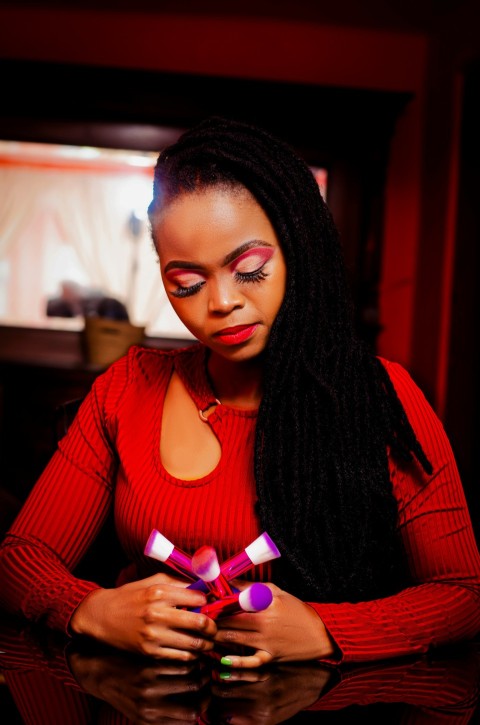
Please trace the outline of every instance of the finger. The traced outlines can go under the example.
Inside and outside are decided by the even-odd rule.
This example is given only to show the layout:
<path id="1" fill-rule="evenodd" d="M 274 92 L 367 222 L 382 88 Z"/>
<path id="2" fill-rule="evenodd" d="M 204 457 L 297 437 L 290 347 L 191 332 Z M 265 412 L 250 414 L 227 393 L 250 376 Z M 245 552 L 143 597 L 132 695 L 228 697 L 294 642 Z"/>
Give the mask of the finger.
<path id="1" fill-rule="evenodd" d="M 146 588 L 146 599 L 151 603 L 160 603 L 176 607 L 191 609 L 203 606 L 207 603 L 207 597 L 203 592 L 186 588 L 168 583 L 162 583 L 158 582 L 151 585 Z"/>
<path id="2" fill-rule="evenodd" d="M 149 655 L 155 658 L 169 660 L 184 662 L 192 662 L 198 658 L 200 654 L 199 651 L 193 651 L 171 647 L 165 645 L 157 644 L 155 648 L 154 644 L 150 649 Z"/>
<path id="3" fill-rule="evenodd" d="M 217 633 L 214 636 L 214 641 L 218 644 L 239 646 L 248 646 L 255 650 L 261 648 L 263 642 L 258 632 L 252 630 L 232 628 L 233 629 L 218 629 Z"/>
<path id="4" fill-rule="evenodd" d="M 181 630 L 188 630 L 199 633 L 206 638 L 213 638 L 217 632 L 217 625 L 211 618 L 203 614 L 191 612 L 184 610 L 174 610 L 172 614 L 172 622 L 174 627 Z"/>
<path id="5" fill-rule="evenodd" d="M 205 615 L 190 613 L 174 609 L 163 608 L 158 611 L 150 613 L 148 622 L 142 634 L 142 649 L 143 653 L 157 658 L 161 657 L 161 648 L 164 647 L 170 650 L 184 650 L 195 653 L 210 651 L 214 645 L 213 636 L 216 630 L 215 624 Z M 172 658 L 169 653 L 168 658 Z"/>
<path id="6" fill-rule="evenodd" d="M 261 615 L 244 612 L 232 616 L 218 617 L 216 621 L 218 629 L 226 629 L 250 631 L 257 631 L 259 628 L 259 624 L 258 617 Z"/>
<path id="7" fill-rule="evenodd" d="M 156 658 L 161 658 L 163 654 L 167 650 L 166 659 L 172 659 L 171 652 L 181 652 L 193 654 L 197 657 L 202 653 L 206 653 L 213 649 L 214 643 L 211 639 L 207 639 L 195 632 L 188 632 L 179 630 L 160 628 L 156 636 L 154 629 L 150 634 L 144 643 L 144 647 L 145 653 Z M 179 659 L 183 662 L 190 661 L 193 657 L 179 656 L 175 656 L 174 659 Z"/>
<path id="8" fill-rule="evenodd" d="M 226 655 L 221 658 L 221 664 L 232 668 L 233 669 L 239 669 L 258 668 L 271 662 L 272 662 L 273 658 L 271 654 L 264 650 L 257 650 L 254 654 L 246 656 L 236 655 Z"/>
<path id="9" fill-rule="evenodd" d="M 150 605 L 144 615 L 145 624 L 151 638 L 155 638 L 159 634 L 159 630 L 165 628 L 177 631 L 186 630 L 200 634 L 203 638 L 212 639 L 217 632 L 217 627 L 215 622 L 211 618 L 204 614 L 194 612 L 167 604 L 165 600 L 161 602 L 155 602 Z"/>
<path id="10" fill-rule="evenodd" d="M 157 573 L 148 577 L 126 583 L 124 586 L 130 589 L 139 589 L 152 586 L 169 584 L 178 588 L 186 588 L 192 581 L 182 578 L 180 574 L 175 575 L 161 572 L 163 573 Z"/>

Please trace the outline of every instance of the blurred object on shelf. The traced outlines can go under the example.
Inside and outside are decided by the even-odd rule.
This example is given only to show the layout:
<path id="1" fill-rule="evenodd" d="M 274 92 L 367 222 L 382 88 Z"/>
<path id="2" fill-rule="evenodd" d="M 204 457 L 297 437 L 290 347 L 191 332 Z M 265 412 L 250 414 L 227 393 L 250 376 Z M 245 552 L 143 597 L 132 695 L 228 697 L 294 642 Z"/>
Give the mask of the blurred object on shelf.
<path id="1" fill-rule="evenodd" d="M 144 339 L 145 327 L 131 324 L 128 320 L 110 319 L 106 317 L 92 316 L 86 316 L 83 334 L 85 354 L 88 363 L 105 366 L 110 364 L 126 353 L 131 345 L 140 344 Z"/>

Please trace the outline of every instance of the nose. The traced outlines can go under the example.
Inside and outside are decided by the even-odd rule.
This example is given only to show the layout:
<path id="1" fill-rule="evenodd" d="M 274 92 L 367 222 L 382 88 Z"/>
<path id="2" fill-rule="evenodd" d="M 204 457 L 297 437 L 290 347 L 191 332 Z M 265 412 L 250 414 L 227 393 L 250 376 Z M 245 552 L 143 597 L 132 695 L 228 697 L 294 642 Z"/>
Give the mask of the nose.
<path id="1" fill-rule="evenodd" d="M 208 308 L 210 313 L 215 314 L 227 314 L 237 308 L 243 307 L 244 303 L 244 298 L 239 287 L 235 284 L 233 280 L 219 280 L 211 279 L 209 282 L 209 293 Z"/>

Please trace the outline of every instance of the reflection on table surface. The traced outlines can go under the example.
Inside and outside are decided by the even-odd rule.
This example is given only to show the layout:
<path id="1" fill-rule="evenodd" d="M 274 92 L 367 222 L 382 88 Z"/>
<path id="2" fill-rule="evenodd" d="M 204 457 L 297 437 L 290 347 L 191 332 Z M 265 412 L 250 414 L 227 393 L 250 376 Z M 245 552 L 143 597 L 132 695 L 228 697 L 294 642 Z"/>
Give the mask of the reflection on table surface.
<path id="1" fill-rule="evenodd" d="M 0 669 L 3 675 L 0 687 L 0 720 L 11 725 L 22 723 L 35 725 L 105 723 L 111 724 L 184 723 L 246 725 L 273 725 L 277 723 L 378 723 L 418 725 L 438 723 L 458 724 L 479 722 L 480 643 L 468 643 L 435 651 L 417 658 L 405 658 L 357 666 L 330 668 L 316 663 L 275 665 L 263 670 L 233 671 L 221 666 L 218 659 L 207 657 L 194 664 L 173 663 L 134 656 L 84 640 L 72 640 L 46 629 L 0 616 Z"/>

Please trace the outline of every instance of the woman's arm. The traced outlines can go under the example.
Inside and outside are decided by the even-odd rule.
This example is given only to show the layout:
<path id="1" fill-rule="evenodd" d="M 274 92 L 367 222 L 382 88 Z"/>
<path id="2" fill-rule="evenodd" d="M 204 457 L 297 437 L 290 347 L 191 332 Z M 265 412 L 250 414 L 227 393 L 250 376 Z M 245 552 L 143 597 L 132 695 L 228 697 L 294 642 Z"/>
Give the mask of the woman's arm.
<path id="1" fill-rule="evenodd" d="M 313 605 L 340 649 L 342 661 L 362 661 L 426 651 L 430 647 L 472 638 L 480 631 L 480 558 L 463 490 L 450 444 L 441 423 L 407 372 L 398 364 L 384 363 L 416 434 L 433 466 L 433 474 L 427 477 L 416 464 L 402 469 L 391 464 L 393 486 L 399 509 L 399 527 L 414 586 L 386 599 L 356 604 Z"/>
<path id="2" fill-rule="evenodd" d="M 112 505 L 117 465 L 115 442 L 117 405 L 129 380 L 129 369 L 135 357 L 133 352 L 115 364 L 96 381 L 68 432 L 28 499 L 0 549 L 0 604 L 8 611 L 35 621 L 41 620 L 51 627 L 73 634 L 87 635 L 114 646 L 158 657 L 188 660 L 195 658 L 200 652 L 211 648 L 216 626 L 208 617 L 184 610 L 206 604 L 205 594 L 186 589 L 186 584 L 162 574 L 112 589 L 101 588 L 98 584 L 76 578 L 72 572 L 98 533 Z"/>
<path id="3" fill-rule="evenodd" d="M 229 658 L 233 667 L 254 667 L 273 660 L 283 661 L 316 658 L 329 662 L 359 662 L 424 652 L 430 647 L 470 638 L 480 631 L 480 559 L 464 494 L 451 448 L 440 422 L 406 371 L 400 365 L 385 363 L 414 430 L 433 466 L 433 475 L 427 476 L 416 463 L 401 471 L 392 464 L 392 481 L 399 508 L 399 527 L 414 585 L 393 596 L 368 602 L 331 604 L 310 603 L 309 609 L 318 615 L 317 624 L 309 616 L 304 604 L 290 595 L 275 588 L 273 604 L 266 611 L 220 622 L 217 642 L 232 644 L 232 654 Z M 235 655 L 235 644 L 252 646 L 256 652 L 249 657 Z"/>
<path id="4" fill-rule="evenodd" d="M 24 616 L 32 620 L 44 620 L 50 627 L 66 631 L 72 613 L 85 596 L 98 587 L 95 583 L 77 579 L 71 573 L 95 538 L 105 520 L 112 502 L 116 460 L 105 421 L 104 408 L 120 377 L 126 378 L 125 364 L 121 363 L 98 378 L 82 405 L 66 436 L 59 443 L 58 448 L 32 491 L 0 548 L 0 603 L 7 611 Z"/>

